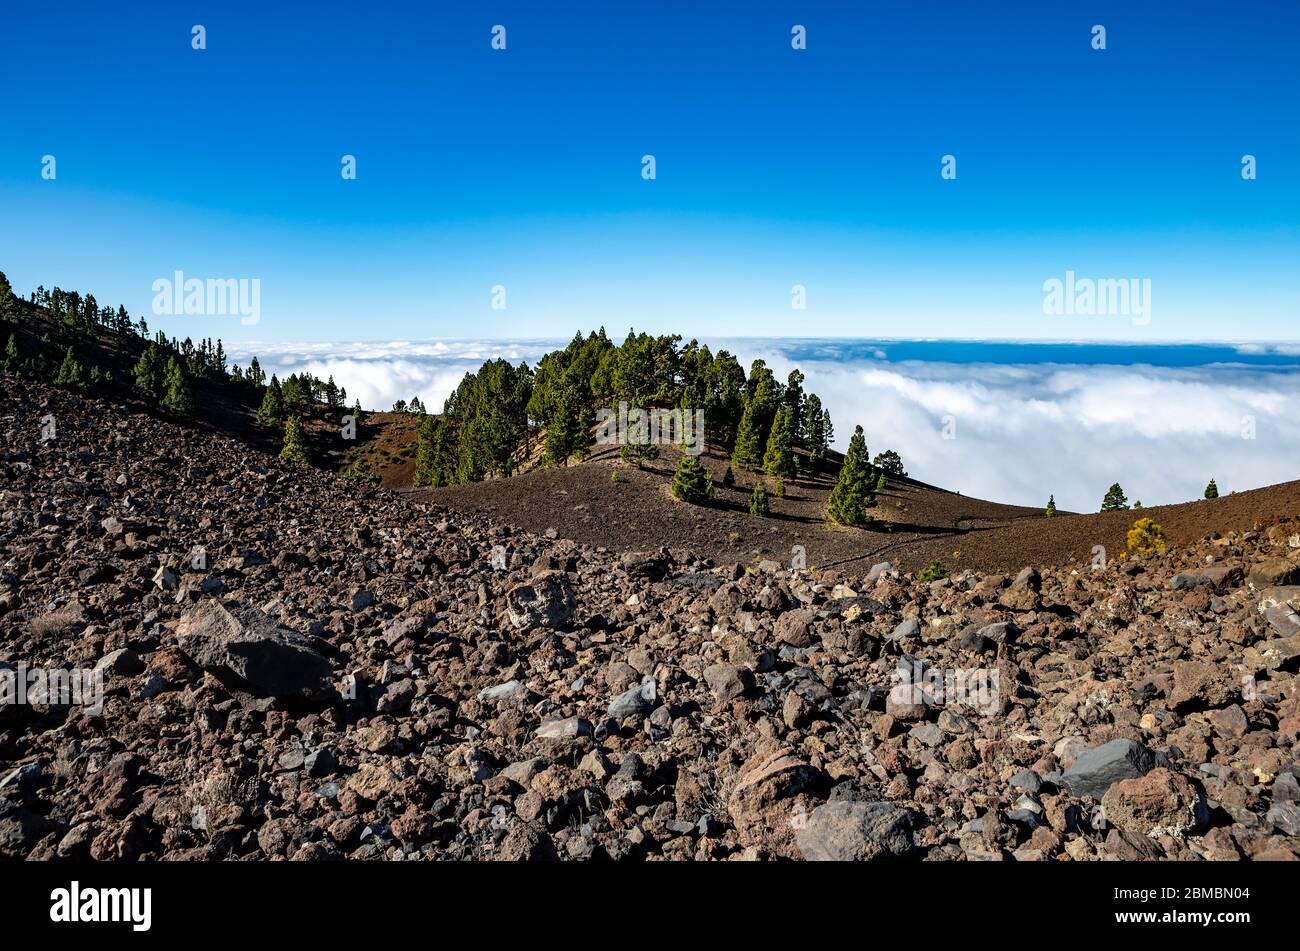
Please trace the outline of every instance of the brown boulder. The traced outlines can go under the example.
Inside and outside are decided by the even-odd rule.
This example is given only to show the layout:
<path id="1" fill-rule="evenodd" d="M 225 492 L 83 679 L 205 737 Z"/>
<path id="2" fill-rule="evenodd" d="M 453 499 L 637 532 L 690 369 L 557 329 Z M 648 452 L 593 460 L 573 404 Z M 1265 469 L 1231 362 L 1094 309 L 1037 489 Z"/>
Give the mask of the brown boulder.
<path id="1" fill-rule="evenodd" d="M 1114 783 L 1103 797 L 1102 804 L 1107 820 L 1129 835 L 1156 838 L 1169 835 L 1180 836 L 1204 826 L 1209 816 L 1206 802 L 1199 792 L 1185 777 L 1159 766 L 1143 776 Z"/>

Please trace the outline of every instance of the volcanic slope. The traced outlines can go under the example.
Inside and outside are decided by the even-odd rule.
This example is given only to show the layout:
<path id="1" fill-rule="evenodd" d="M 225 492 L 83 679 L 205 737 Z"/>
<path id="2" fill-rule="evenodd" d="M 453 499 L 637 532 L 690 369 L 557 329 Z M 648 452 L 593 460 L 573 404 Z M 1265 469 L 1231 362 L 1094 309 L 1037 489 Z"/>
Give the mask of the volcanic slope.
<path id="1" fill-rule="evenodd" d="M 1012 576 L 963 571 L 929 584 L 885 564 L 793 573 L 774 563 L 714 565 L 680 548 L 620 554 L 434 507 L 258 453 L 231 439 L 36 385 L 0 378 L 0 671 L 94 669 L 104 677 L 102 707 L 39 693 L 0 706 L 0 858 L 185 859 L 846 859 L 1300 859 L 1300 523 L 1286 522 L 1098 570 L 1028 568 Z"/>
<path id="2" fill-rule="evenodd" d="M 1300 481 L 1207 500 L 1133 511 L 1045 516 L 1041 510 L 972 498 L 911 479 L 891 477 L 872 511 L 874 523 L 865 529 L 828 525 L 825 516 L 827 498 L 834 484 L 838 456 L 832 455 L 830 472 L 814 478 L 787 480 L 784 498 L 774 495 L 768 478 L 770 516 L 758 517 L 748 514 L 752 486 L 762 475 L 734 468 L 735 486 L 723 485 L 728 458 L 712 450 L 700 457 L 712 475 L 716 495 L 713 505 L 695 506 L 676 501 L 667 491 L 679 455 L 669 446 L 641 469 L 620 462 L 616 448 L 598 447 L 586 461 L 566 467 L 536 470 L 507 479 L 417 492 L 419 497 L 456 510 L 486 515 L 539 532 L 554 529 L 562 536 L 620 551 L 667 546 L 687 547 L 720 562 L 748 563 L 769 558 L 790 565 L 794 546 L 802 546 L 809 566 L 825 567 L 886 560 L 912 571 L 937 560 L 948 570 L 1014 571 L 1026 564 L 1057 565 L 1091 561 L 1099 545 L 1110 559 L 1125 551 L 1126 534 L 1136 517 L 1151 516 L 1162 526 L 1171 544 L 1186 544 L 1212 534 L 1246 530 L 1278 518 L 1300 515 Z"/>

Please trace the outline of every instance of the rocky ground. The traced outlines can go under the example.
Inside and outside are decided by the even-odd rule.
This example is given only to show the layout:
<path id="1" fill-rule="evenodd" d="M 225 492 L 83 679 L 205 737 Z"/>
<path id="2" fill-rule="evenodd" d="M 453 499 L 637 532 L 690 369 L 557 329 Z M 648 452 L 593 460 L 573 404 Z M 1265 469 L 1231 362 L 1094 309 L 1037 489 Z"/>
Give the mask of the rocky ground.
<path id="1" fill-rule="evenodd" d="M 1093 569 L 1039 566 L 1001 575 L 962 574 L 927 585 L 885 563 L 795 574 L 779 563 L 714 564 L 677 549 L 619 553 L 505 526 L 276 461 L 219 435 L 187 430 L 106 404 L 4 379 L 0 394 L 0 665 L 99 669 L 106 675 L 103 710 L 40 703 L 0 706 L 0 856 L 113 859 L 798 859 L 1027 860 L 1300 858 L 1300 523 L 1284 522 L 1177 547 L 1165 556 Z M 976 671 L 977 694 L 954 690 L 959 671 Z M 44 417 L 53 416 L 58 435 L 42 442 Z"/>

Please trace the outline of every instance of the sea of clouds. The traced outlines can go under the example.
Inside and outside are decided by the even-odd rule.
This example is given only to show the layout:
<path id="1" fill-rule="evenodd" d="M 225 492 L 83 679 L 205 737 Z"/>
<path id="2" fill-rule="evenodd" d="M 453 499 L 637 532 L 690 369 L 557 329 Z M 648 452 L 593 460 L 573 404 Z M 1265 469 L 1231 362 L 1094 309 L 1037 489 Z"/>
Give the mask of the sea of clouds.
<path id="1" fill-rule="evenodd" d="M 856 423 L 864 426 L 871 455 L 888 448 L 899 451 L 911 476 L 976 497 L 1040 507 L 1052 493 L 1061 509 L 1095 512 L 1109 484 L 1119 481 L 1131 499 L 1148 506 L 1197 499 L 1213 476 L 1222 494 L 1300 478 L 1300 366 L 1251 366 L 1226 363 L 1188 367 L 1094 363 L 890 361 L 888 344 L 855 349 L 832 359 L 812 359 L 791 340 L 709 341 L 727 347 L 747 367 L 753 358 L 764 358 L 782 380 L 797 365 L 806 374 L 805 388 L 819 394 L 834 418 L 836 449 L 844 449 Z M 387 409 L 397 400 L 417 396 L 435 413 L 465 374 L 496 357 L 531 363 L 563 341 L 446 341 L 369 343 L 253 344 L 230 347 L 231 357 L 243 365 L 254 352 L 268 375 L 305 371 L 322 378 L 331 376 L 367 409 Z"/>

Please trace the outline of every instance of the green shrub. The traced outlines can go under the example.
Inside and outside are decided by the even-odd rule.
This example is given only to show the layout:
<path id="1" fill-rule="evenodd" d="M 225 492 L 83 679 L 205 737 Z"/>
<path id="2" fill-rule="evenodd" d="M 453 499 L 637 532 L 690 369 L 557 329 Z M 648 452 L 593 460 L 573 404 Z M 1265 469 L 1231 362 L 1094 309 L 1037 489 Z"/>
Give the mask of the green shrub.
<path id="1" fill-rule="evenodd" d="M 670 489 L 674 497 L 691 504 L 702 505 L 712 499 L 713 489 L 712 480 L 707 470 L 694 456 L 683 454 L 675 472 Z"/>
<path id="2" fill-rule="evenodd" d="M 948 572 L 936 558 L 920 572 L 919 581 L 929 583 L 948 577 Z"/>

